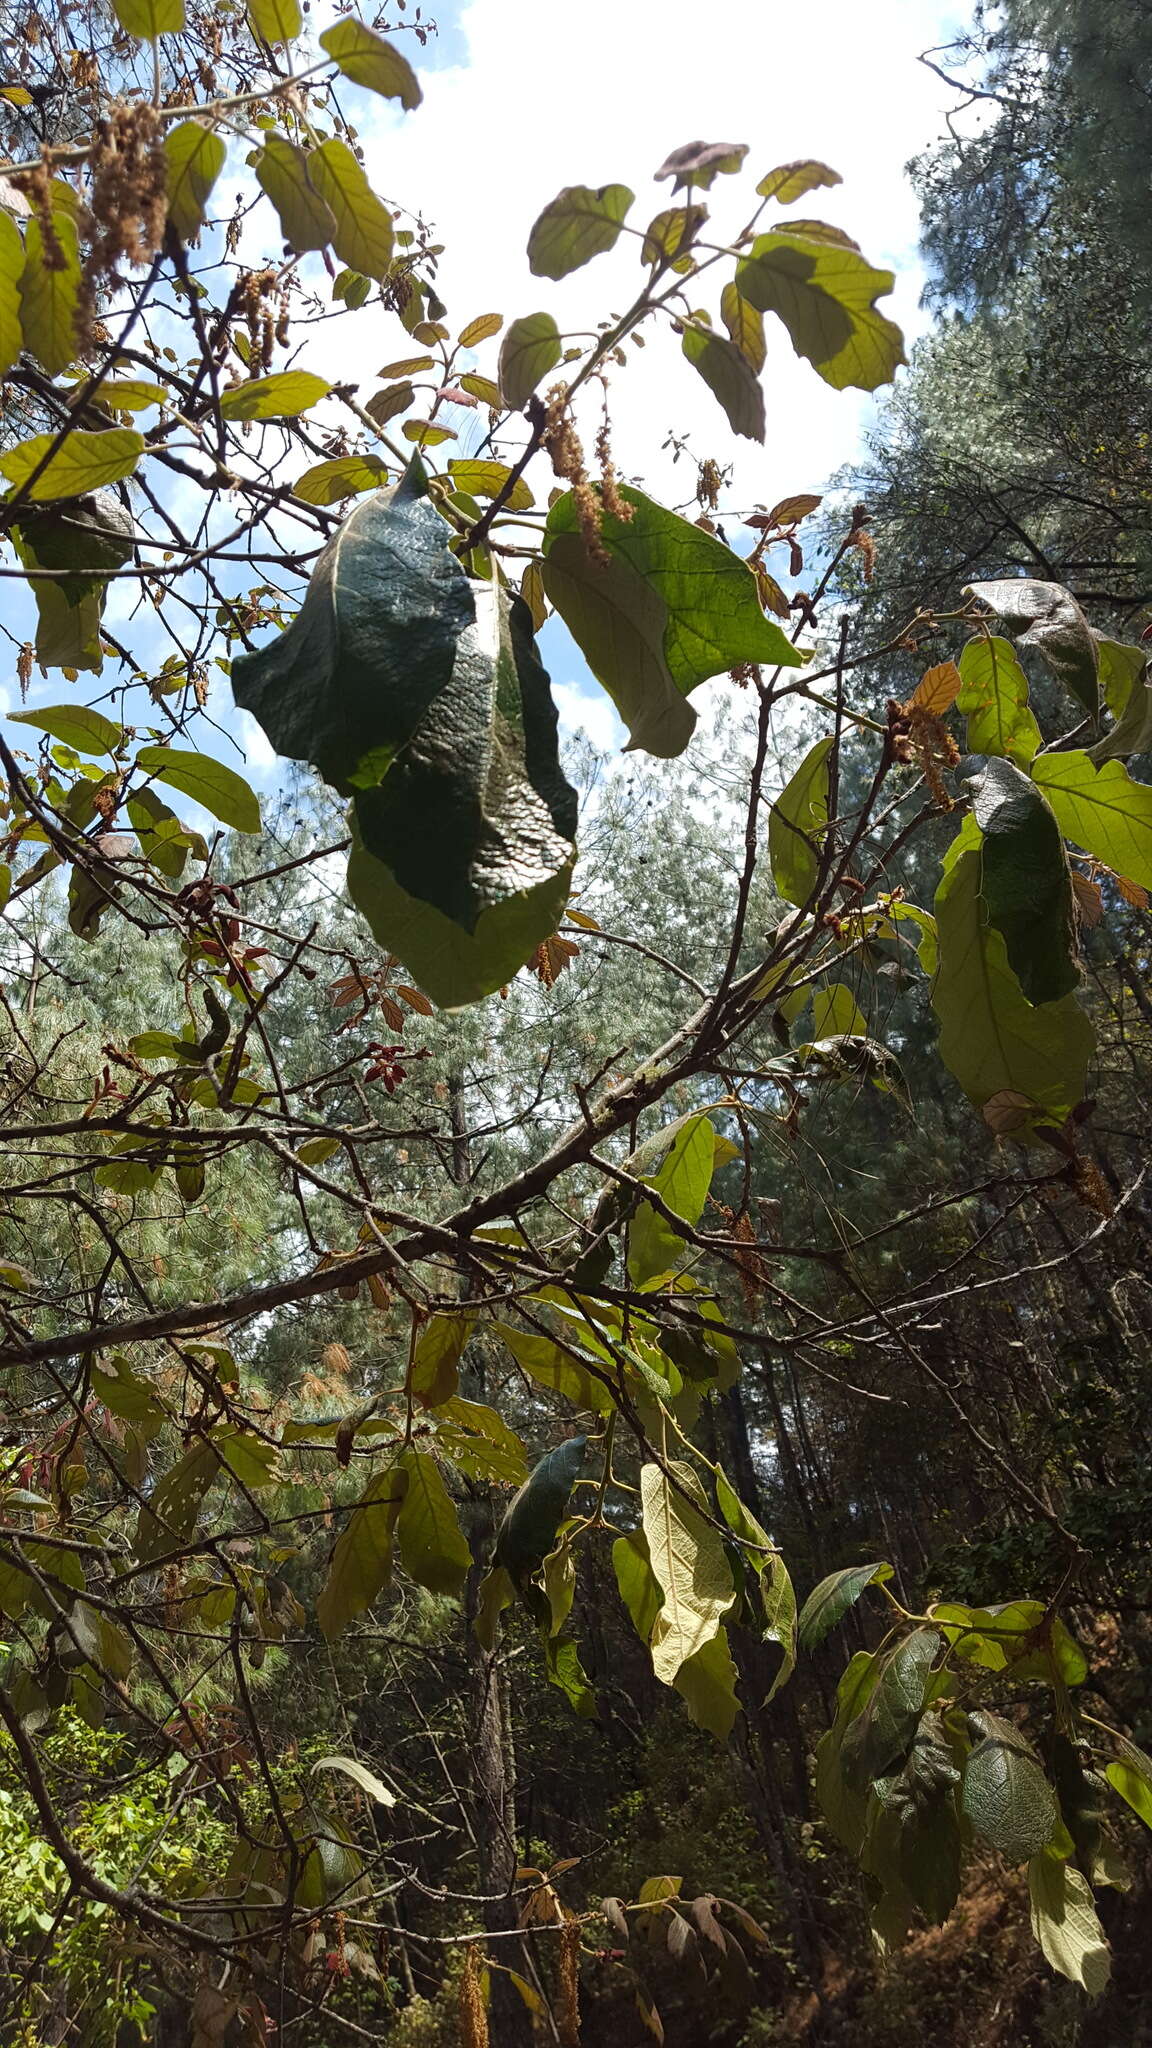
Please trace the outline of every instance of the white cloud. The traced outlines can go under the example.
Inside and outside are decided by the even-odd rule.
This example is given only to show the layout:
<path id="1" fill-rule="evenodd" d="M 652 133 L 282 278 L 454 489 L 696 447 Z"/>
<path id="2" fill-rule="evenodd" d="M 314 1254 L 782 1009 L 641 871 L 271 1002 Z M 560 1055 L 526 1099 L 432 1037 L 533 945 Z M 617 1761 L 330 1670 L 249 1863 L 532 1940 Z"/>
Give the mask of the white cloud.
<path id="1" fill-rule="evenodd" d="M 568 737 L 582 731 L 599 750 L 607 752 L 622 747 L 627 737 L 610 699 L 600 690 L 591 695 L 580 681 L 560 680 L 552 674 L 552 694 L 556 706 L 562 733 Z"/>
<path id="2" fill-rule="evenodd" d="M 423 74 L 424 105 L 403 119 L 382 108 L 360 122 L 370 176 L 388 200 L 421 210 L 445 245 L 439 282 L 454 327 L 489 309 L 512 317 L 547 306 L 571 330 L 585 329 L 631 302 L 642 275 L 632 239 L 559 284 L 531 277 L 524 251 L 538 210 L 565 184 L 624 181 L 638 194 L 632 217 L 640 227 L 670 201 L 670 188 L 651 181 L 668 150 L 695 137 L 748 142 L 751 179 L 718 178 L 710 198 L 714 219 L 737 226 L 733 203 L 772 165 L 812 155 L 841 171 L 844 187 L 815 193 L 799 209 L 823 215 L 852 234 L 872 261 L 896 270 L 897 288 L 886 306 L 910 335 L 923 330 L 916 201 L 903 166 L 939 132 L 946 89 L 917 59 L 919 51 L 948 38 L 957 16 L 939 0 L 893 0 L 869 9 L 855 0 L 812 0 L 800 11 L 761 0 L 729 0 L 711 16 L 694 0 L 592 0 L 576 13 L 540 6 L 540 0 L 472 0 L 460 17 L 469 62 Z M 873 405 L 864 394 L 832 392 L 794 355 L 782 327 L 774 331 L 765 376 L 769 421 L 766 448 L 739 443 L 737 488 L 758 501 L 818 485 L 855 452 Z M 690 496 L 695 474 L 658 451 L 670 427 L 690 433 L 694 452 L 731 454 L 731 437 L 715 402 L 664 334 L 617 375 L 613 395 L 617 459 L 672 501 Z M 340 337 L 368 375 L 392 349 L 377 321 L 350 322 Z M 499 344 L 481 351 L 487 369 Z"/>

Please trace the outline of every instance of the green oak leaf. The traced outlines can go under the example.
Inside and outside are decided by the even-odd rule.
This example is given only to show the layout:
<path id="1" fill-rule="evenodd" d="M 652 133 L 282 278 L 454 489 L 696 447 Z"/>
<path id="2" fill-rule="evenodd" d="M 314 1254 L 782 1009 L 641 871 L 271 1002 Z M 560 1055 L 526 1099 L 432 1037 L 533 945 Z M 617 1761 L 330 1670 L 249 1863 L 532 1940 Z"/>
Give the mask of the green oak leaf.
<path id="1" fill-rule="evenodd" d="M 530 233 L 527 249 L 532 274 L 558 280 L 614 246 L 635 195 L 624 185 L 614 184 L 595 189 L 582 186 L 567 187 L 541 212 Z"/>
<path id="2" fill-rule="evenodd" d="M 1005 757 L 1026 768 L 1042 744 L 1039 727 L 1028 705 L 1028 679 L 1009 641 L 992 635 L 973 638 L 964 647 L 957 662 L 963 685 L 956 699 L 956 709 L 967 718 L 966 741 L 968 752 Z"/>
<path id="3" fill-rule="evenodd" d="M 1051 808 L 1062 833 L 1121 875 L 1145 888 L 1152 887 L 1152 786 L 1135 781 L 1120 760 L 1110 759 L 1097 767 L 1088 754 L 1080 750 L 1040 756 L 1033 766 L 1033 776 Z"/>
<path id="4" fill-rule="evenodd" d="M 603 512 L 601 537 L 608 563 L 591 559 L 579 528 L 574 493 L 566 493 L 551 509 L 545 531 L 544 589 L 630 729 L 629 745 L 665 759 L 681 754 L 692 735 L 697 717 L 685 698 L 701 681 L 739 664 L 800 666 L 808 659 L 761 610 L 753 577 L 738 557 L 711 536 L 629 487 L 621 493 L 634 515 L 628 522 Z"/>
<path id="5" fill-rule="evenodd" d="M 838 390 L 852 385 L 870 391 L 890 380 L 905 357 L 900 329 L 875 309 L 877 299 L 893 290 L 894 273 L 872 268 L 854 243 L 820 223 L 803 222 L 759 236 L 736 270 L 735 282 L 741 295 L 762 312 L 775 312 L 787 328 L 796 353 L 809 360 L 823 379 Z"/>

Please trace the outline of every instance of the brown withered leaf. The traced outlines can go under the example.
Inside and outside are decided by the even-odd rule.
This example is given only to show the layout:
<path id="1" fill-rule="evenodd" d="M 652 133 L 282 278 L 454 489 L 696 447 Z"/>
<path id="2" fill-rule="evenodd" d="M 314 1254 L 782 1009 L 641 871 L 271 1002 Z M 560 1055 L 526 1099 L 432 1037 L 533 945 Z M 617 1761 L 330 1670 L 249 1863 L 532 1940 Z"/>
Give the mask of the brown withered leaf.
<path id="1" fill-rule="evenodd" d="M 1088 929 L 1095 929 L 1100 922 L 1103 912 L 1103 896 L 1099 885 L 1081 872 L 1073 869 L 1071 878 L 1077 912 L 1082 923 Z"/>
<path id="2" fill-rule="evenodd" d="M 1118 889 L 1123 900 L 1133 907 L 1148 909 L 1149 899 L 1148 892 L 1142 886 L 1122 877 L 1117 877 Z"/>
<path id="3" fill-rule="evenodd" d="M 573 942 L 555 933 L 538 947 L 527 963 L 527 970 L 538 978 L 546 989 L 550 989 L 561 973 L 569 967 L 572 959 L 579 954 L 580 948 Z"/>
<path id="4" fill-rule="evenodd" d="M 777 581 L 761 564 L 757 564 L 755 574 L 761 602 L 765 610 L 769 611 L 782 620 L 789 620 L 791 616 L 791 604 Z"/>
<path id="5" fill-rule="evenodd" d="M 963 680 L 955 663 L 948 660 L 926 671 L 909 701 L 909 708 L 917 706 L 939 716 L 950 708 L 960 691 Z"/>
<path id="6" fill-rule="evenodd" d="M 735 173 L 739 171 L 748 150 L 748 145 L 695 141 L 671 151 L 654 176 L 657 182 L 672 178 L 675 184 L 691 182 L 708 187 L 717 173 Z"/>
<path id="7" fill-rule="evenodd" d="M 1035 1114 L 1038 1106 L 1032 1098 L 1018 1090 L 1006 1089 L 996 1092 L 983 1106 L 982 1117 L 986 1125 L 997 1135 L 1006 1135 L 1019 1128 Z"/>

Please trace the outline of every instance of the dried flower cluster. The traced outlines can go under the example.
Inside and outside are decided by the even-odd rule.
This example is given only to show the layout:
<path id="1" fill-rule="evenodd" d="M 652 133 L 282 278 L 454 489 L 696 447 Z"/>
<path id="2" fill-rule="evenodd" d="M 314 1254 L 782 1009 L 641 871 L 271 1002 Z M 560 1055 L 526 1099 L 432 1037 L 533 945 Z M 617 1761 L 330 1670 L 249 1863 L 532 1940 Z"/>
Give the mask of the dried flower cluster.
<path id="1" fill-rule="evenodd" d="M 120 264 L 139 266 L 148 263 L 162 248 L 165 234 L 167 199 L 167 166 L 161 122 L 155 108 L 145 101 L 120 101 L 96 124 L 91 159 L 92 178 L 87 221 L 89 244 L 83 268 L 84 291 L 89 308 L 94 304 L 98 284 L 105 279 L 117 283 Z"/>

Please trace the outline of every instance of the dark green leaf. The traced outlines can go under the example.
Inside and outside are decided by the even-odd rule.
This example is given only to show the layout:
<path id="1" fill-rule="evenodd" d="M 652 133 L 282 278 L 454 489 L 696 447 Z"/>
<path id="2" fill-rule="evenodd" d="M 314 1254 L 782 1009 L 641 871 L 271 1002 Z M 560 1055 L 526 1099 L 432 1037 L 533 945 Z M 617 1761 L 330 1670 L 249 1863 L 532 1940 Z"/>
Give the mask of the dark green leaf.
<path id="1" fill-rule="evenodd" d="M 881 1582 L 892 1576 L 892 1566 L 882 1562 L 840 1569 L 826 1576 L 808 1596 L 800 1612 L 797 1628 L 799 1645 L 805 1649 L 813 1649 L 855 1603 L 868 1585 Z"/>
<path id="2" fill-rule="evenodd" d="M 220 1462 L 211 1444 L 201 1439 L 160 1479 L 148 1501 L 140 1510 L 133 1546 L 138 1560 L 147 1565 L 167 1552 L 177 1550 L 189 1541 L 195 1532 L 202 1503 L 209 1489 L 220 1475 Z"/>
<path id="3" fill-rule="evenodd" d="M 553 1548 L 575 1482 L 585 1459 L 587 1438 L 579 1435 L 557 1446 L 538 1462 L 507 1508 L 498 1532 L 493 1563 L 507 1570 L 517 1586 L 536 1574 Z"/>
<path id="4" fill-rule="evenodd" d="M 614 246 L 634 196 L 624 185 L 607 185 L 595 190 L 581 186 L 566 188 L 543 210 L 532 228 L 528 243 L 529 265 L 534 275 L 559 279 Z"/>
<path id="5" fill-rule="evenodd" d="M 1099 702 L 1099 655 L 1096 643 L 1077 601 L 1058 584 L 1025 578 L 1012 578 L 968 585 L 967 590 L 1003 621 L 1019 645 L 1033 648 L 1093 719 L 1097 714 Z"/>
<path id="6" fill-rule="evenodd" d="M 1009 761 L 991 759 L 983 772 L 971 780 L 974 816 L 983 836 L 981 851 L 981 892 L 989 926 L 1003 936 L 1008 960 L 1028 1001 L 1034 1005 L 1057 1000 L 1079 985 L 1080 973 L 1075 957 L 1071 882 L 1060 827 L 1035 782 Z"/>
<path id="7" fill-rule="evenodd" d="M 69 506 L 27 516 L 10 529 L 10 538 L 36 598 L 38 615 L 35 649 L 38 662 L 44 667 L 63 666 L 100 671 L 103 659 L 99 630 L 107 584 L 100 572 L 120 567 L 131 555 L 135 527 L 130 515 L 111 491 L 100 491 Z M 43 575 L 37 571 L 69 571 L 61 576 Z"/>
<path id="8" fill-rule="evenodd" d="M 1025 1105 L 1018 1136 L 1038 1120 L 1061 1122 L 1084 1096 L 1094 1035 L 1089 1019 L 1072 994 L 1035 1008 L 1027 1002 L 1008 962 L 1003 937 L 987 925 L 981 894 L 979 832 L 970 817 L 953 843 L 935 903 L 940 961 L 932 998 L 941 1025 L 939 1047 L 942 1059 L 980 1109 L 1008 1091 Z"/>
<path id="9" fill-rule="evenodd" d="M 1056 1798 L 1026 1739 L 1014 1725 L 983 1709 L 968 1716 L 977 1741 L 965 1764 L 962 1791 L 963 1809 L 974 1828 L 1011 1863 L 1019 1863 L 1039 1853 L 1051 1838 L 1059 1818 Z"/>
<path id="10" fill-rule="evenodd" d="M 606 565 L 590 558 L 580 530 L 573 493 L 566 493 L 550 510 L 546 532 L 543 578 L 546 592 L 630 729 L 630 744 L 666 759 L 681 753 L 697 722 L 686 694 L 707 678 L 741 663 L 799 666 L 807 659 L 760 610 L 754 579 L 740 559 L 711 536 L 628 487 L 621 494 L 634 511 L 630 523 L 603 514 L 602 541 L 610 559 Z"/>
<path id="11" fill-rule="evenodd" d="M 841 1766 L 848 1789 L 863 1794 L 870 1781 L 890 1770 L 904 1756 L 922 1712 L 932 1667 L 943 1643 L 937 1630 L 919 1626 L 897 1644 L 882 1659 L 878 1682 L 866 1705 L 845 1731 L 841 1753 Z"/>

